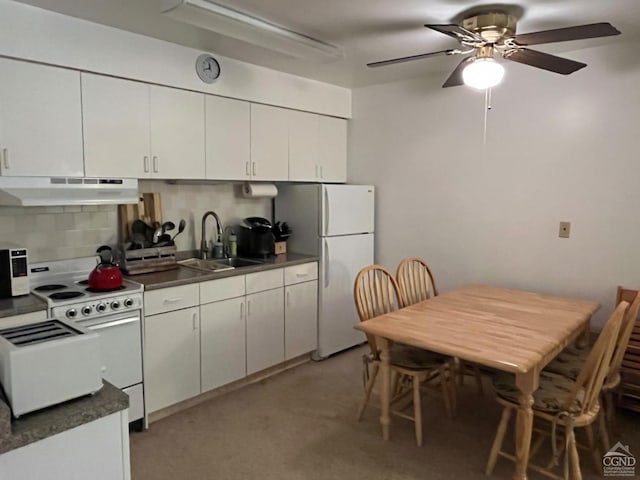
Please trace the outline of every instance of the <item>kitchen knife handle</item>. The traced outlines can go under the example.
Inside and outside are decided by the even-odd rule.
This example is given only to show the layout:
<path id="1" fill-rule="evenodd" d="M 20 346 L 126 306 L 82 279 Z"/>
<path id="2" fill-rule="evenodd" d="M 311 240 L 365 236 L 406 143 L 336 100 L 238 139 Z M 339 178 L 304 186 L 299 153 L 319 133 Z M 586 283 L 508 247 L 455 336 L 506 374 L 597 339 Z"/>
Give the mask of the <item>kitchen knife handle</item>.
<path id="1" fill-rule="evenodd" d="M 250 174 L 249 161 L 248 161 L 246 162 L 245 163 L 245 172 L 247 176 L 250 176 Z"/>
<path id="2" fill-rule="evenodd" d="M 325 267 L 324 271 L 325 279 L 325 288 L 328 288 L 329 284 L 329 263 L 330 265 L 329 249 L 328 242 L 325 238 L 325 252 L 324 259 Z"/>
<path id="3" fill-rule="evenodd" d="M 157 156 L 153 156 L 153 171 L 154 173 L 158 173 L 158 158 Z"/>
<path id="4" fill-rule="evenodd" d="M 145 173 L 149 173 L 149 158 L 148 156 L 144 156 L 143 159 L 143 163 L 144 171 Z"/>
<path id="5" fill-rule="evenodd" d="M 3 154 L 3 159 L 4 169 L 8 169 L 7 170 L 10 168 L 9 161 L 8 149 L 7 148 L 3 148 L 2 152 Z"/>

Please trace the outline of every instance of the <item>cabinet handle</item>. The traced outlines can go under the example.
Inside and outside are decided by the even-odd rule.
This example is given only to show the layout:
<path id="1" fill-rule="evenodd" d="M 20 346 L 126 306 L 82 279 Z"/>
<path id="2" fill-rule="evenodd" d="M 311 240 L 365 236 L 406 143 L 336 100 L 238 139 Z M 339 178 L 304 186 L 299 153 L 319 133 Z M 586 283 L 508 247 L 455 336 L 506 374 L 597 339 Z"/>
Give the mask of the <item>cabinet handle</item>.
<path id="1" fill-rule="evenodd" d="M 246 162 L 245 163 L 245 172 L 247 176 L 250 176 L 250 174 L 249 161 L 248 161 Z"/>
<path id="2" fill-rule="evenodd" d="M 154 173 L 158 173 L 158 158 L 157 156 L 153 156 L 153 171 Z"/>
<path id="3" fill-rule="evenodd" d="M 145 173 L 149 173 L 149 158 L 148 156 L 144 156 L 144 171 Z"/>
<path id="4" fill-rule="evenodd" d="M 289 307 L 290 307 L 290 291 L 287 291 L 286 296 L 286 306 Z"/>
<path id="5" fill-rule="evenodd" d="M 176 297 L 174 298 L 170 298 L 164 299 L 164 303 L 174 303 L 184 300 L 180 297 Z"/>
<path id="6" fill-rule="evenodd" d="M 330 262 L 329 247 L 328 242 L 325 238 L 325 288 L 328 288 L 329 284 L 329 268 Z"/>
<path id="7" fill-rule="evenodd" d="M 10 168 L 9 161 L 9 157 L 8 150 L 7 148 L 3 148 L 2 153 L 3 151 L 3 160 L 5 170 Z"/>
<path id="8" fill-rule="evenodd" d="M 244 317 L 244 302 L 240 304 L 240 318 L 243 319 Z"/>
<path id="9" fill-rule="evenodd" d="M 252 173 L 254 177 L 256 174 L 256 163 L 254 162 L 252 162 Z"/>
<path id="10" fill-rule="evenodd" d="M 249 299 L 247 302 L 247 316 L 250 316 L 251 315 L 250 310 L 251 302 Z"/>
<path id="11" fill-rule="evenodd" d="M 197 322 L 197 313 L 194 312 L 192 315 L 192 321 L 193 329 L 194 331 L 198 329 Z"/>

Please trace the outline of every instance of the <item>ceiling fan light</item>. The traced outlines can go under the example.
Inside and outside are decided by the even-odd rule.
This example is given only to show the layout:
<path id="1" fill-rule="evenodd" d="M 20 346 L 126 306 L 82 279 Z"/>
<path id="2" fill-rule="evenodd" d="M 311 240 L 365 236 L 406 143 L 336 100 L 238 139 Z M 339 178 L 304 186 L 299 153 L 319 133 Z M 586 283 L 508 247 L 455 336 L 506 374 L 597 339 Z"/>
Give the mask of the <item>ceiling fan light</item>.
<path id="1" fill-rule="evenodd" d="M 481 90 L 493 87 L 497 85 L 501 82 L 504 75 L 504 67 L 492 58 L 478 58 L 464 68 L 462 74 L 463 80 L 465 85 Z"/>

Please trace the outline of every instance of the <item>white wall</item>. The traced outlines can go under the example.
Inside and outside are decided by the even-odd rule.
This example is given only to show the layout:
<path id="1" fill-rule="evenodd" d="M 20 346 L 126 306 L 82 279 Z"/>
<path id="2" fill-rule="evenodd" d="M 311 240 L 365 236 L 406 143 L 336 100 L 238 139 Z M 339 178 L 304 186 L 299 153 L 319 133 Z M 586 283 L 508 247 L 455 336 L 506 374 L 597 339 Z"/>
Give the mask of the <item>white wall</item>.
<path id="1" fill-rule="evenodd" d="M 508 62 L 504 83 L 493 91 L 493 108 L 489 114 L 486 145 L 483 145 L 483 95 L 464 87 L 440 89 L 445 78 L 424 78 L 353 90 L 353 119 L 350 123 L 349 182 L 377 185 L 376 261 L 394 269 L 405 255 L 421 255 L 431 264 L 441 291 L 474 282 L 582 297 L 598 301 L 604 305 L 593 323 L 602 324 L 613 308 L 616 285 L 640 288 L 640 183 L 640 160 L 637 153 L 640 140 L 640 73 L 633 62 L 625 70 L 593 49 L 565 55 L 590 65 L 585 69 L 567 77 Z M 571 221 L 571 239 L 558 239 L 559 221 Z"/>
<path id="2" fill-rule="evenodd" d="M 195 60 L 203 52 L 190 48 L 67 16 L 7 0 L 0 0 L 0 55 L 59 65 L 76 69 L 165 85 L 251 101 L 346 118 L 351 115 L 351 91 L 345 88 L 289 74 L 216 55 L 222 70 L 221 77 L 212 84 L 205 84 L 198 79 L 195 72 Z"/>

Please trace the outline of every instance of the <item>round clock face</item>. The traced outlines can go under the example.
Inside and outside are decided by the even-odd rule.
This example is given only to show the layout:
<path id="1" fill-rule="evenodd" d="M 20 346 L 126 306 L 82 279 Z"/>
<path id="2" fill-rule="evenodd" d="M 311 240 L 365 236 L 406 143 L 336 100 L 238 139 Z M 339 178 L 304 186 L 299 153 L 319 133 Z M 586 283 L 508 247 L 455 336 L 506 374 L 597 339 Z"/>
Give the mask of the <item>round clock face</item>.
<path id="1" fill-rule="evenodd" d="M 219 64 L 213 56 L 206 54 L 202 54 L 197 58 L 196 63 L 196 71 L 199 77 L 203 82 L 208 83 L 213 83 L 213 81 L 219 77 L 221 72 Z"/>

